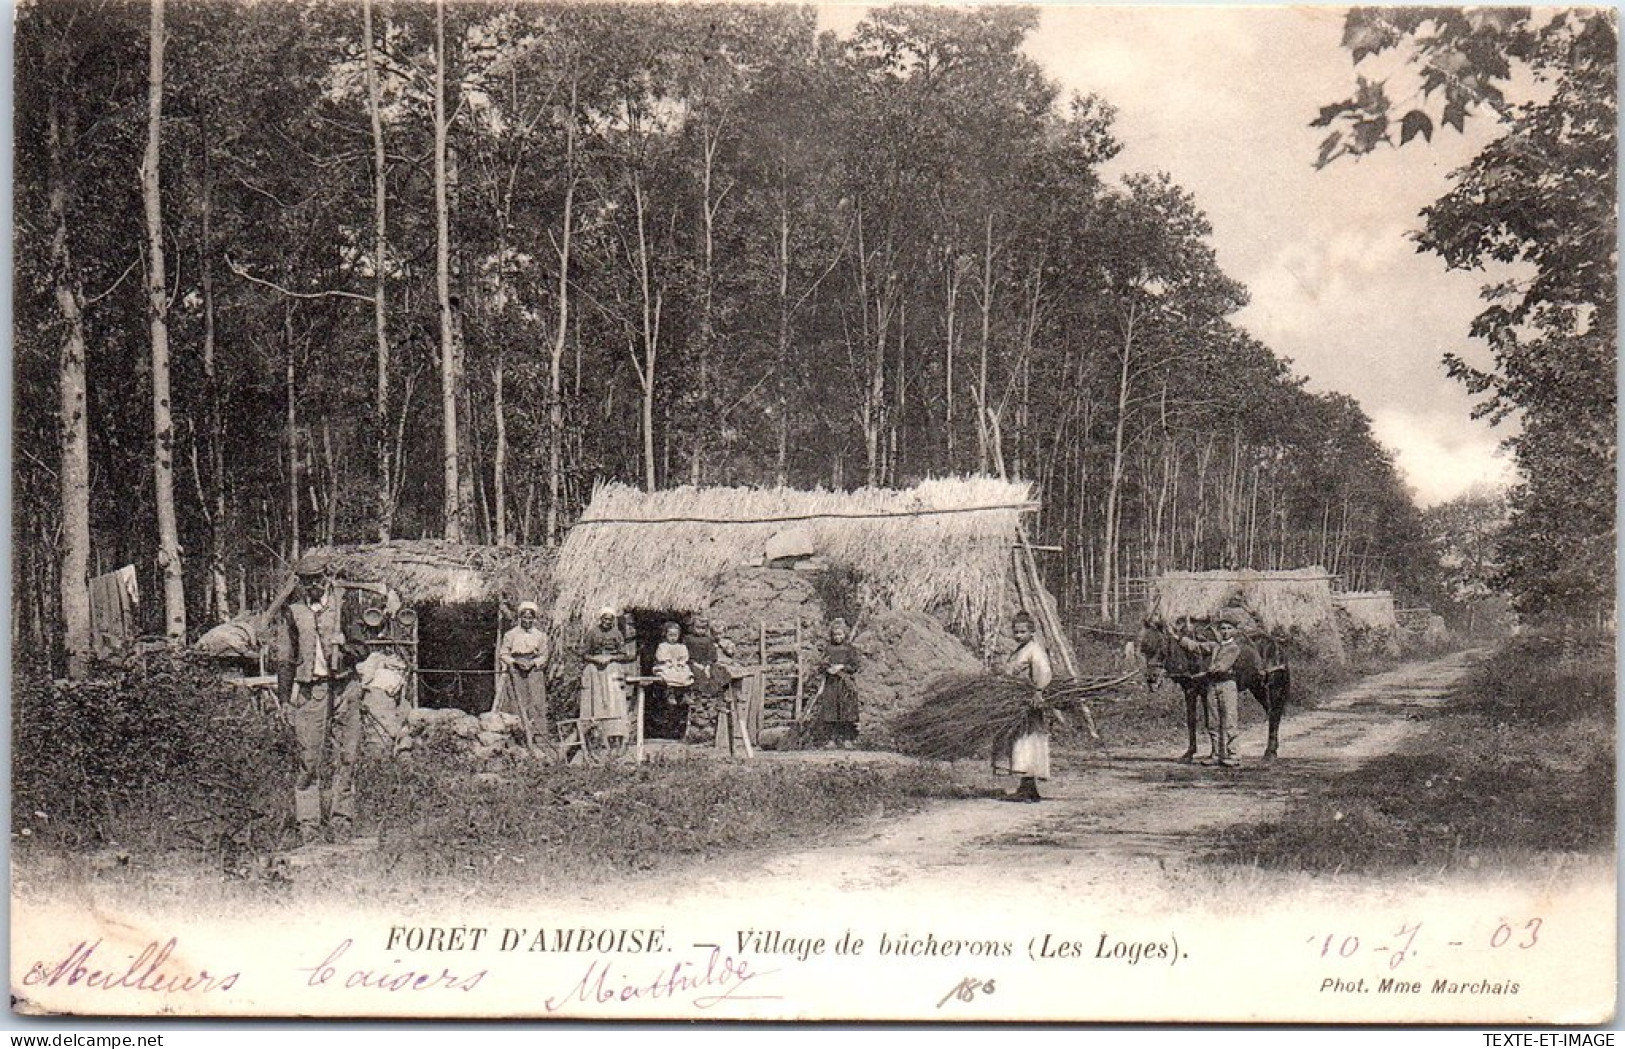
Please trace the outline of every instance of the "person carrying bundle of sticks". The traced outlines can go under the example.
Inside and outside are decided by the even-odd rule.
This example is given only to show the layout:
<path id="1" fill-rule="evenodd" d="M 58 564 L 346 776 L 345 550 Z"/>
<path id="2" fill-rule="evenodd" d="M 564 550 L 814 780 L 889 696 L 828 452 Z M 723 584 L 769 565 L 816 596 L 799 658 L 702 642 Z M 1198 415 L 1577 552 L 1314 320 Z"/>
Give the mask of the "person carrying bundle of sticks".
<path id="1" fill-rule="evenodd" d="M 1032 691 L 1028 712 L 1021 724 L 995 742 L 993 758 L 994 775 L 1021 776 L 1019 787 L 1007 799 L 1013 801 L 1035 803 L 1041 800 L 1037 785 L 1038 779 L 1048 779 L 1050 774 L 1049 741 L 1044 692 L 1053 679 L 1053 670 L 1047 652 L 1037 637 L 1032 616 L 1022 610 L 1012 620 L 1012 632 L 1018 648 L 1004 666 L 1004 673 L 1029 685 Z"/>

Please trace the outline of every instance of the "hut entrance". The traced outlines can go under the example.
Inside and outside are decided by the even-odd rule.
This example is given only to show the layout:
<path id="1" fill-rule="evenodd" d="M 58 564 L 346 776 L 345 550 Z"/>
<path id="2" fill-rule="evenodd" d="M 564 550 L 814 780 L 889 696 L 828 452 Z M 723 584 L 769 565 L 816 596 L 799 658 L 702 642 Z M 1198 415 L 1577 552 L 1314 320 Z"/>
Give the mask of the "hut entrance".
<path id="1" fill-rule="evenodd" d="M 686 733 L 690 710 L 691 690 L 684 689 L 668 690 L 664 684 L 655 683 L 646 688 L 643 731 L 646 739 L 682 740 Z M 624 613 L 635 623 L 638 655 L 637 674 L 648 676 L 656 663 L 656 650 L 664 638 L 663 633 L 666 623 L 677 623 L 683 636 L 689 631 L 691 617 L 685 613 L 667 610 L 633 609 Z"/>
<path id="2" fill-rule="evenodd" d="M 431 708 L 453 708 L 476 714 L 491 710 L 494 697 L 494 655 L 498 641 L 498 607 L 495 601 L 452 605 L 432 604 L 419 607 L 419 646 L 418 651 L 419 705 Z"/>

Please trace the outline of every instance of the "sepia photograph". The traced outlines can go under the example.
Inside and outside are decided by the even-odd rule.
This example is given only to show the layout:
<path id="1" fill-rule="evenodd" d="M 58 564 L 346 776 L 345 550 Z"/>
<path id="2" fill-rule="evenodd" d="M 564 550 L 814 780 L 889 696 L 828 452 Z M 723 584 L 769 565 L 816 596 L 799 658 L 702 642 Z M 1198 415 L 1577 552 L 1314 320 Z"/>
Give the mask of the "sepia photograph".
<path id="1" fill-rule="evenodd" d="M 1609 1025 L 1617 1012 L 1616 710 L 1617 12 L 1611 7 L 1307 7 L 363 0 L 17 0 L 12 24 L 10 1023 L 43 1030 L 91 1018 L 1113 1024 Z"/>

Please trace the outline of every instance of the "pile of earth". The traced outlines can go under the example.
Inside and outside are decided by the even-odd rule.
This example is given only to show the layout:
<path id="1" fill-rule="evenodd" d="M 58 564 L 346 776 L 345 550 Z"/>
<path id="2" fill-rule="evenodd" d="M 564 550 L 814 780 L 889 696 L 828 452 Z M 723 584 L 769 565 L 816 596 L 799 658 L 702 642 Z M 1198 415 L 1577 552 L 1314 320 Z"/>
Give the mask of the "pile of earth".
<path id="1" fill-rule="evenodd" d="M 863 661 L 853 680 L 859 693 L 861 709 L 860 739 L 865 746 L 888 746 L 892 740 L 890 724 L 895 717 L 921 703 L 927 686 L 936 678 L 947 673 L 975 672 L 984 668 L 982 661 L 961 641 L 927 613 L 884 610 L 864 618 L 853 641 Z"/>

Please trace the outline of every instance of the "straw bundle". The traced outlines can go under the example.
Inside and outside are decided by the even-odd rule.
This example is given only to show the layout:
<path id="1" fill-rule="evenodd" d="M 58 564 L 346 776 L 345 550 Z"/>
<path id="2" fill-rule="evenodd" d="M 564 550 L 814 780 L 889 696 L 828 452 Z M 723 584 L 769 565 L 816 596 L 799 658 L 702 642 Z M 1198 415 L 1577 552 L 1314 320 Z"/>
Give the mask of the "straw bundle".
<path id="1" fill-rule="evenodd" d="M 1287 571 L 1222 570 L 1206 572 L 1167 572 L 1156 583 L 1156 608 L 1167 619 L 1216 617 L 1225 607 L 1241 607 L 1247 610 L 1266 633 L 1293 637 L 1326 657 L 1342 660 L 1344 656 L 1329 576 L 1323 568 L 1313 566 Z"/>
<path id="2" fill-rule="evenodd" d="M 892 721 L 893 735 L 901 752 L 933 760 L 951 760 L 988 754 L 995 742 L 1008 739 L 1024 730 L 1033 714 L 1031 686 L 1019 678 L 982 672 L 943 675 L 930 685 L 921 704 Z M 1040 711 L 1047 720 L 1059 712 L 1087 711 L 1086 698 L 1113 688 L 1139 673 L 1135 671 L 1113 679 L 1056 681 L 1043 695 Z"/>
<path id="3" fill-rule="evenodd" d="M 933 760 L 948 760 L 987 755 L 994 742 L 1019 732 L 1031 714 L 1032 687 L 1018 679 L 981 672 L 946 675 L 932 683 L 922 703 L 893 721 L 894 736 L 902 752 Z"/>
<path id="4" fill-rule="evenodd" d="M 827 563 L 850 568 L 859 581 L 862 610 L 891 609 L 941 613 L 955 631 L 979 642 L 997 636 L 1015 605 L 1008 568 L 1021 507 L 1031 499 L 1029 485 L 984 478 L 928 480 L 909 490 L 862 489 L 852 492 L 687 487 L 649 494 L 617 483 L 602 486 L 560 550 L 556 574 L 559 590 L 553 613 L 555 631 L 577 623 L 599 606 L 700 610 L 706 608 L 724 575 L 743 565 L 760 564 L 771 538 L 792 528 Z"/>

